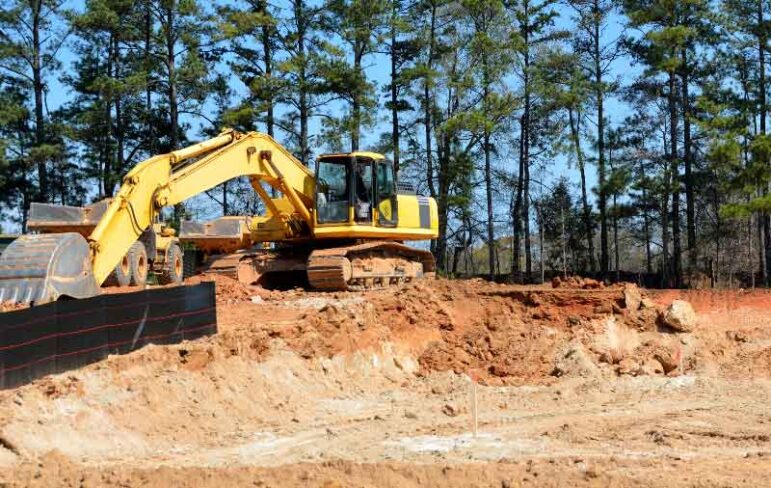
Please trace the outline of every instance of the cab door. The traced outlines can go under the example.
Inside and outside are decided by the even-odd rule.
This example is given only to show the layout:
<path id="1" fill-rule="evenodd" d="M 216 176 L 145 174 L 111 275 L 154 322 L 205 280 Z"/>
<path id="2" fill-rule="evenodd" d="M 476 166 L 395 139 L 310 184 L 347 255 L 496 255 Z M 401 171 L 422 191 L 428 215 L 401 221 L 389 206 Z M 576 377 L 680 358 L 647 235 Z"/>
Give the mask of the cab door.
<path id="1" fill-rule="evenodd" d="M 392 162 L 387 160 L 379 160 L 375 164 L 377 215 L 377 225 L 381 227 L 396 227 L 398 224 L 398 203 L 396 186 Z"/>
<path id="2" fill-rule="evenodd" d="M 318 164 L 316 178 L 316 219 L 318 224 L 344 223 L 349 221 L 349 210 L 351 203 L 350 187 L 349 182 L 351 178 L 350 157 L 333 157 L 321 159 Z"/>

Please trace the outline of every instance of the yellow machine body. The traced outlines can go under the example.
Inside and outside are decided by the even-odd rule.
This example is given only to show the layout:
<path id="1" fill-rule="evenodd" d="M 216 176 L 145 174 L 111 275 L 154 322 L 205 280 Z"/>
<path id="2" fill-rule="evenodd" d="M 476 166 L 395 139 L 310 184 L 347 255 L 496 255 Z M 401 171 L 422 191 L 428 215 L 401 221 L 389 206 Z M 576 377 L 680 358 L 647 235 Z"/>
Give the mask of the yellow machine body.
<path id="1" fill-rule="evenodd" d="M 366 152 L 326 155 L 319 158 L 316 175 L 267 134 L 254 132 L 243 134 L 230 129 L 214 138 L 167 154 L 154 156 L 138 164 L 127 173 L 119 190 L 89 225 L 96 224 L 86 237 L 90 257 L 81 272 L 75 271 L 82 283 L 89 274 L 98 286 L 104 282 L 141 236 L 155 224 L 161 208 L 174 205 L 237 177 L 246 176 L 266 207 L 265 215 L 245 217 L 226 217 L 213 224 L 183 224 L 180 237 L 166 233 L 159 227 L 153 228 L 157 260 L 177 239 L 193 243 L 206 251 L 231 252 L 265 242 L 310 244 L 322 247 L 325 240 L 402 241 L 434 239 L 438 234 L 438 214 L 434 199 L 398 193 L 391 163 L 379 154 Z M 92 286 L 84 287 L 82 292 L 57 285 L 56 292 L 46 292 L 43 283 L 50 280 L 52 265 L 48 262 L 35 263 L 37 271 L 32 274 L 24 267 L 35 259 L 25 255 L 25 248 L 31 249 L 35 236 L 24 236 L 28 239 L 0 257 L 0 298 L 13 301 L 48 301 L 60 295 L 79 297 L 93 294 Z M 50 222 L 39 229 L 66 234 L 48 234 L 47 247 L 52 249 L 57 261 L 67 262 L 66 249 L 57 249 L 55 236 L 73 236 L 84 231 Z M 370 180 L 370 188 L 363 192 L 355 182 Z M 272 187 L 280 195 L 273 199 L 264 187 Z M 88 220 L 89 211 L 83 211 L 83 220 Z M 227 232 L 218 232 L 216 226 L 227 228 Z M 35 279 L 40 279 L 40 290 L 36 289 Z M 58 277 L 60 282 L 67 283 L 67 277 Z"/>

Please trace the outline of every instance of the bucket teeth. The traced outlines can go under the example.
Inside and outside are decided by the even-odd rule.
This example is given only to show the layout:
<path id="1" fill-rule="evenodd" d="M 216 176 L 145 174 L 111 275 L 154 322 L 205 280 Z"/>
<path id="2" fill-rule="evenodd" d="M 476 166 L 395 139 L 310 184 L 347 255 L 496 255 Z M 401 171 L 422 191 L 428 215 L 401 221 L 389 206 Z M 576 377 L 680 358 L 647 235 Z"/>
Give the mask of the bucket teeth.
<path id="1" fill-rule="evenodd" d="M 99 287 L 93 276 L 88 243 L 79 233 L 27 235 L 18 238 L 7 247 L 0 256 L 0 302 L 23 303 L 44 303 L 56 300 L 61 296 L 76 298 L 85 298 L 99 294 Z"/>

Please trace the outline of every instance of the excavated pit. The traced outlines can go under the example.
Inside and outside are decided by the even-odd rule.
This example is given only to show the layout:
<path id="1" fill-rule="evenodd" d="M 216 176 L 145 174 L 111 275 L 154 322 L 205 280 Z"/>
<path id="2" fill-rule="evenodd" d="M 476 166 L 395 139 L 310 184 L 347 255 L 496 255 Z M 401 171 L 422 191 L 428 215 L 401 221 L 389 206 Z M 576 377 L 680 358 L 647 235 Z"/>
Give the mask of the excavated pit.
<path id="1" fill-rule="evenodd" d="M 268 290 L 217 277 L 219 335 L 173 346 L 152 346 L 63 374 L 47 377 L 20 388 L 0 392 L 0 482 L 12 486 L 100 486 L 104 485 L 203 486 L 469 486 L 516 486 L 525 483 L 586 486 L 695 485 L 755 486 L 771 472 L 771 415 L 771 294 L 764 291 L 646 291 L 627 286 L 592 289 L 506 286 L 479 281 L 425 281 L 394 290 L 328 293 Z M 692 333 L 678 333 L 661 323 L 660 313 L 676 298 L 691 302 L 699 319 Z M 472 388 L 477 392 L 479 432 L 472 435 Z"/>

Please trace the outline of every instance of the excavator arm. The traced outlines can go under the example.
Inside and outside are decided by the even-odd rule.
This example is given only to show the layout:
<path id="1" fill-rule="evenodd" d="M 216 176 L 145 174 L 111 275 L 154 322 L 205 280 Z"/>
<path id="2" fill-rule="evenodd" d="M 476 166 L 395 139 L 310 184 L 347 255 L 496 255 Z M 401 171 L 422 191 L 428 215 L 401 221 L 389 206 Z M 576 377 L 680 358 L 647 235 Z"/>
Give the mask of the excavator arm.
<path id="1" fill-rule="evenodd" d="M 280 205 L 291 210 L 279 216 L 287 222 L 302 223 L 306 225 L 287 225 L 287 233 L 311 228 L 311 211 L 315 184 L 313 174 L 283 147 L 268 135 L 254 132 L 243 134 L 228 129 L 214 138 L 167 154 L 154 156 L 138 164 L 125 176 L 118 192 L 87 239 L 76 233 L 25 235 L 13 242 L 0 257 L 0 301 L 44 303 L 64 295 L 79 298 L 98 294 L 100 286 L 143 232 L 150 227 L 163 207 L 174 205 L 237 177 L 248 176 L 253 187 L 273 215 L 282 212 L 261 186 L 263 182 L 278 190 L 291 205 Z"/>

